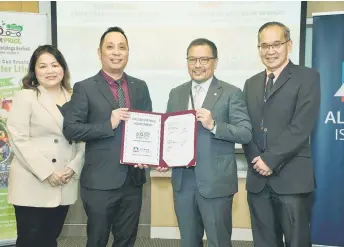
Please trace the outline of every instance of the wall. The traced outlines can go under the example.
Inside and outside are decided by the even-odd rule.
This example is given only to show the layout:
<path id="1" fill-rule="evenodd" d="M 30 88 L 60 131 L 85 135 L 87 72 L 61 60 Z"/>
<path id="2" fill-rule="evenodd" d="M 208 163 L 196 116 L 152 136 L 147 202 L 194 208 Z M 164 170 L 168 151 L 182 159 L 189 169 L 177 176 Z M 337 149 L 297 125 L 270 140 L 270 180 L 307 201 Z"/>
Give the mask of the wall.
<path id="1" fill-rule="evenodd" d="M 325 12 L 340 11 L 344 11 L 344 1 L 308 1 L 307 4 L 307 18 L 311 18 L 312 17 L 312 13 Z"/>
<path id="2" fill-rule="evenodd" d="M 39 11 L 39 2 L 35 1 L 0 1 L 0 11 L 8 11 L 21 12 L 25 12 L 38 13 Z"/>

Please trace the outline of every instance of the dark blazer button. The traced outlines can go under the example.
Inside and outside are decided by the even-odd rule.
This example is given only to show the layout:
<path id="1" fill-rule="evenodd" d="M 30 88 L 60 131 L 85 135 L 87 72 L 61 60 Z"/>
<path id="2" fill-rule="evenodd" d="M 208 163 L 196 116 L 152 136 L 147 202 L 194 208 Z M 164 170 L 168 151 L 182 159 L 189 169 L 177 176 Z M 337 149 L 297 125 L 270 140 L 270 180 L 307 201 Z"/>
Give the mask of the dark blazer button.
<path id="1" fill-rule="evenodd" d="M 71 141 L 69 141 L 69 143 L 71 146 L 73 142 Z"/>
<path id="2" fill-rule="evenodd" d="M 56 161 L 55 157 L 53 160 L 52 158 L 52 162 L 55 163 Z"/>
<path id="3" fill-rule="evenodd" d="M 54 143 L 58 143 L 58 139 L 54 139 Z"/>

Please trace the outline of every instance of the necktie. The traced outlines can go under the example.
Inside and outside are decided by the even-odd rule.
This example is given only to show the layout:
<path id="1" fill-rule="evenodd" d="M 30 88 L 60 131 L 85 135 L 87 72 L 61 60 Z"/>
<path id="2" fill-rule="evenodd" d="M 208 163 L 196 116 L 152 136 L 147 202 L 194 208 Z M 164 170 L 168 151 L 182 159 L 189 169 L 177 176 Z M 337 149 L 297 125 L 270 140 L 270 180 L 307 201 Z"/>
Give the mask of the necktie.
<path id="1" fill-rule="evenodd" d="M 199 109 L 203 106 L 202 105 L 200 94 L 202 89 L 202 86 L 200 85 L 195 85 L 194 88 L 194 97 L 193 95 L 194 100 L 194 104 L 195 110 Z"/>
<path id="2" fill-rule="evenodd" d="M 276 76 L 272 73 L 271 72 L 268 76 L 268 80 L 265 88 L 265 100 L 267 99 L 271 91 L 273 84 L 273 80 L 275 77 Z"/>
<path id="3" fill-rule="evenodd" d="M 118 86 L 118 100 L 120 108 L 125 108 L 126 106 L 125 95 L 124 91 L 122 87 L 122 81 L 121 79 L 119 80 L 115 80 L 115 82 Z"/>
<path id="4" fill-rule="evenodd" d="M 126 106 L 125 95 L 124 91 L 122 87 L 122 79 L 118 79 L 120 80 L 115 80 L 115 82 L 118 86 L 118 100 L 120 108 L 125 108 Z M 138 169 L 134 169 L 134 167 L 130 166 L 128 166 L 128 169 L 127 178 L 125 182 L 126 184 L 131 183 L 132 183 L 133 179 L 132 177 L 135 173 L 135 170 L 140 170 Z"/>

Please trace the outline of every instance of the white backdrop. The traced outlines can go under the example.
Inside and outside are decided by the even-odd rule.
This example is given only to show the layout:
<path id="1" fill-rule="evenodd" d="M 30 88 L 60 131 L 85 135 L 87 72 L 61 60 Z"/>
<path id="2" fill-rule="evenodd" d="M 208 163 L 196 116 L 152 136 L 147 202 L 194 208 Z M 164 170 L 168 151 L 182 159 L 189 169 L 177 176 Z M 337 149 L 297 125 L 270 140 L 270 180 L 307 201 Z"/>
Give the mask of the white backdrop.
<path id="1" fill-rule="evenodd" d="M 212 40 L 218 48 L 219 63 L 215 74 L 218 78 L 242 88 L 246 79 L 264 69 L 258 57 L 257 46 L 257 31 L 262 24 L 269 21 L 279 21 L 287 25 L 290 29 L 294 47 L 291 58 L 296 65 L 299 61 L 299 52 L 301 1 L 292 1 L 290 2 L 82 2 L 57 2 L 57 22 L 58 46 L 66 58 L 70 68 L 73 83 L 82 80 L 95 74 L 99 71 L 101 65 L 97 55 L 97 50 L 102 33 L 110 26 L 118 26 L 124 29 L 129 40 L 130 54 L 129 61 L 126 72 L 147 82 L 153 103 L 153 110 L 157 112 L 165 112 L 170 89 L 190 79 L 187 72 L 186 59 L 186 49 L 190 42 L 194 39 L 203 37 Z"/>

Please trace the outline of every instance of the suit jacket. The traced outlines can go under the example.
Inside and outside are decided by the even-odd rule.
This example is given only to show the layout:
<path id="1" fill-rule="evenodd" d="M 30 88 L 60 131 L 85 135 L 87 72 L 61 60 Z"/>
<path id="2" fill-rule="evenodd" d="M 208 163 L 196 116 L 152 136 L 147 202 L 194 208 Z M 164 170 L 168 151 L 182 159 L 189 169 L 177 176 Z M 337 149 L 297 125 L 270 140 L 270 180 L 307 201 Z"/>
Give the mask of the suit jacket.
<path id="1" fill-rule="evenodd" d="M 74 85 L 73 93 L 68 110 L 65 116 L 63 132 L 67 139 L 82 141 L 86 142 L 85 163 L 81 175 L 81 186 L 92 189 L 104 190 L 117 189 L 123 185 L 127 176 L 128 166 L 120 164 L 120 149 L 122 138 L 122 122 L 116 129 L 112 129 L 110 118 L 112 110 L 119 108 L 119 103 L 114 97 L 108 84 L 99 72 L 98 74 Z M 152 111 L 152 105 L 148 88 L 145 82 L 136 78 L 126 75 L 128 86 L 131 109 L 147 111 Z M 146 182 L 145 171 L 140 169 L 132 169 L 132 177 L 135 184 L 140 186 Z"/>
<path id="2" fill-rule="evenodd" d="M 12 149 L 15 155 L 11 163 L 9 179 L 8 194 L 8 202 L 16 205 L 36 207 L 55 207 L 59 205 L 67 205 L 72 204 L 77 200 L 78 186 L 78 177 L 81 171 L 84 161 L 84 143 L 77 143 L 66 140 L 62 133 L 63 116 L 56 105 L 47 94 L 45 89 L 40 86 L 38 95 L 34 90 L 26 89 L 19 91 L 14 99 L 7 121 L 7 125 L 10 143 Z M 63 171 L 66 167 L 70 167 L 75 173 L 73 177 L 67 184 L 59 186 L 52 187 L 46 179 L 55 171 Z M 68 101 L 71 95 L 64 89 Z"/>
<path id="3" fill-rule="evenodd" d="M 251 118 L 253 130 L 253 141 L 247 145 L 243 145 L 244 152 L 248 163 L 247 186 L 247 190 L 254 193 L 260 192 L 268 182 L 273 190 L 278 193 L 285 194 L 304 193 L 312 191 L 315 187 L 315 183 L 313 167 L 310 152 L 309 137 L 315 124 L 318 114 L 320 103 L 320 95 L 319 74 L 315 71 L 308 68 L 295 65 L 291 61 L 281 73 L 274 84 L 272 90 L 264 104 L 264 95 L 266 75 L 265 71 L 257 74 L 246 81 L 244 89 L 245 98 L 249 114 Z M 251 162 L 256 156 L 261 156 L 262 160 L 275 172 L 269 177 L 259 175 L 253 168 Z M 259 151 L 257 144 L 261 136 L 261 124 L 263 118 L 264 128 L 266 128 L 266 150 Z"/>
<path id="4" fill-rule="evenodd" d="M 235 143 L 246 143 L 250 142 L 252 137 L 250 120 L 246 108 L 242 91 L 234 86 L 219 80 L 214 77 L 211 83 L 202 107 L 210 111 L 217 125 L 216 133 L 215 135 L 205 128 L 199 123 L 199 127 L 197 145 L 197 160 L 195 170 L 197 185 L 199 191 L 205 198 L 211 198 L 227 196 L 236 193 L 238 189 L 237 170 L 235 151 Z M 168 101 L 167 112 L 187 110 L 189 101 L 192 82 L 189 81 L 171 90 Z M 174 191 L 179 191 L 181 188 L 184 168 L 173 168 L 172 173 L 172 183 Z"/>

